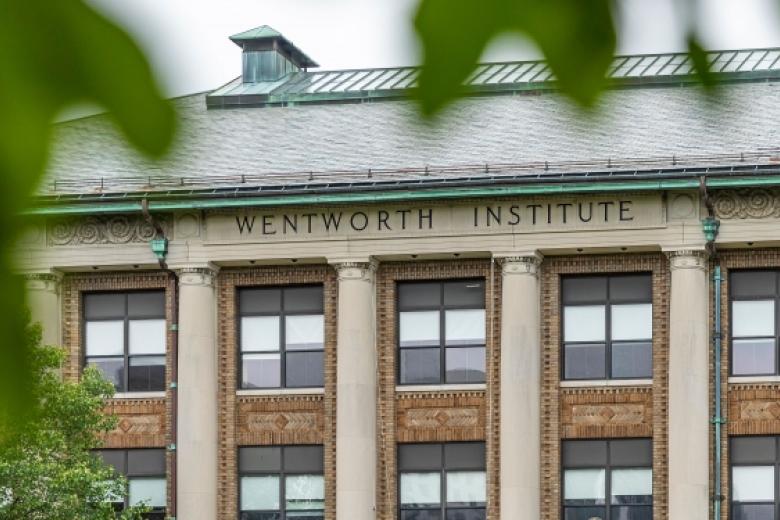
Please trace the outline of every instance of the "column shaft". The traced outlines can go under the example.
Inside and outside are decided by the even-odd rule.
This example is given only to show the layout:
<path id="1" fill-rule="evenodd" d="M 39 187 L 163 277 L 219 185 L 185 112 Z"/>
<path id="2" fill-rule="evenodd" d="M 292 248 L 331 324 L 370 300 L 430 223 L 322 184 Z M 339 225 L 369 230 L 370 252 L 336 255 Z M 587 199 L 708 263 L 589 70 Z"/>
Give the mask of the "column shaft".
<path id="1" fill-rule="evenodd" d="M 709 447 L 708 322 L 708 289 L 706 273 L 706 257 L 702 251 L 680 251 L 670 254 L 671 268 L 671 295 L 669 333 L 669 417 L 668 435 L 669 459 L 669 519 L 674 520 L 707 520 L 709 508 Z"/>
<path id="2" fill-rule="evenodd" d="M 337 343 L 337 370 L 336 501 L 337 520 L 368 520 L 375 518 L 376 472 L 376 388 L 375 302 L 374 265 L 366 263 L 337 264 L 339 279 Z"/>
<path id="3" fill-rule="evenodd" d="M 53 272 L 26 274 L 26 288 L 27 304 L 30 310 L 32 321 L 40 323 L 42 330 L 42 344 L 61 346 L 61 339 L 60 285 L 62 274 Z"/>
<path id="4" fill-rule="evenodd" d="M 541 374 L 539 287 L 537 273 L 539 258 L 533 257 L 506 258 L 503 263 L 501 323 L 500 404 L 500 518 L 518 520 L 536 520 L 540 519 L 540 396 Z"/>
<path id="5" fill-rule="evenodd" d="M 178 393 L 177 484 L 177 517 L 189 520 L 212 520 L 217 518 L 217 460 L 218 438 L 217 395 L 218 391 L 217 376 L 216 310 L 214 285 L 216 271 L 201 268 L 185 269 L 179 271 L 179 300 Z"/>

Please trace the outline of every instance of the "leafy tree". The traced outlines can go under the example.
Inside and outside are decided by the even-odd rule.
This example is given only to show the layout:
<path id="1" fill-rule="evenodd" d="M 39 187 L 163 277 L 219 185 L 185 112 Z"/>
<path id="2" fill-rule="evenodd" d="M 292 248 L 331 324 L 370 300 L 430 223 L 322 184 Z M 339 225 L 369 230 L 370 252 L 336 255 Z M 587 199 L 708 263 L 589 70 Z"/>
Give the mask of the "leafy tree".
<path id="1" fill-rule="evenodd" d="M 174 112 L 170 103 L 164 100 L 143 54 L 127 34 L 80 0 L 33 1 L 23 0 L 0 0 L 0 148 L 0 286 L 4 289 L 0 302 L 0 425 L 22 425 L 32 404 L 31 357 L 27 350 L 23 349 L 25 330 L 22 281 L 12 274 L 13 265 L 12 252 L 25 222 L 21 214 L 27 207 L 44 173 L 52 132 L 52 123 L 63 110 L 76 103 L 91 102 L 106 108 L 132 145 L 154 158 L 163 154 L 171 142 L 175 124 Z"/>
<path id="2" fill-rule="evenodd" d="M 80 382 L 63 382 L 57 370 L 65 359 L 65 351 L 56 347 L 40 347 L 40 326 L 34 325 L 26 328 L 26 342 L 31 361 L 32 391 L 36 405 L 27 422 L 22 426 L 6 432 L 6 442 L 0 448 L 0 517 L 4 520 L 78 520 L 139 519 L 146 509 L 137 507 L 116 513 L 106 497 L 124 497 L 126 493 L 126 480 L 114 476 L 111 469 L 89 451 L 99 445 L 99 434 L 114 429 L 117 418 L 103 413 L 105 399 L 113 395 L 113 385 L 104 379 L 94 367 L 86 369 Z"/>

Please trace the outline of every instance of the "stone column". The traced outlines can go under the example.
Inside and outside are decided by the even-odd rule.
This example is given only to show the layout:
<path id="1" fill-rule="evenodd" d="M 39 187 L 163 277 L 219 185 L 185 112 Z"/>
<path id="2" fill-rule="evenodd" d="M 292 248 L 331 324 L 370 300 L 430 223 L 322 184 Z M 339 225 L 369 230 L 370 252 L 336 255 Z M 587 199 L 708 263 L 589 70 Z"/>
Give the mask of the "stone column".
<path id="1" fill-rule="evenodd" d="M 502 261 L 501 351 L 500 378 L 500 518 L 516 520 L 537 520 L 541 518 L 540 507 L 540 453 L 541 445 L 540 404 L 541 377 L 540 324 L 540 299 L 538 273 L 540 257 L 534 256 L 508 257 Z"/>
<path id="2" fill-rule="evenodd" d="M 708 354 L 709 348 L 708 289 L 705 251 L 689 250 L 669 252 L 671 271 L 671 300 L 669 317 L 669 407 L 668 420 L 669 516 L 670 520 L 704 520 L 708 519 L 709 503 L 709 387 L 708 383 L 709 371 Z"/>
<path id="3" fill-rule="evenodd" d="M 62 342 L 61 337 L 60 286 L 62 278 L 62 273 L 53 271 L 25 274 L 27 304 L 30 310 L 32 321 L 40 323 L 42 328 L 42 344 L 60 346 Z"/>
<path id="4" fill-rule="evenodd" d="M 212 520 L 217 518 L 218 432 L 218 419 L 217 396 L 218 392 L 217 363 L 216 307 L 215 281 L 217 270 L 210 266 L 179 269 L 179 307 L 178 379 L 177 471 L 177 517 L 189 520 Z"/>
<path id="5" fill-rule="evenodd" d="M 370 520 L 376 518 L 375 500 L 376 494 L 376 409 L 377 363 L 375 329 L 375 263 L 340 263 L 335 265 L 338 272 L 337 378 L 336 479 L 336 520 Z"/>

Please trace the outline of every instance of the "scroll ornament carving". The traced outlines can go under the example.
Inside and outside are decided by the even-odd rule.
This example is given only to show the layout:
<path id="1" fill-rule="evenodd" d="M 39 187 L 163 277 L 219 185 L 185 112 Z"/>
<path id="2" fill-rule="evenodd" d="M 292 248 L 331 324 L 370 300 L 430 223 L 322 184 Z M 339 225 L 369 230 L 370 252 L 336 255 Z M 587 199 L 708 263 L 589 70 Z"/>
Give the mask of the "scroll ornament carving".
<path id="1" fill-rule="evenodd" d="M 724 219 L 754 219 L 776 217 L 780 217 L 780 191 L 757 188 L 732 191 L 718 191 L 713 198 L 714 209 L 717 217 Z"/>
<path id="2" fill-rule="evenodd" d="M 106 244 L 145 243 L 155 237 L 155 229 L 140 216 L 115 215 L 113 216 L 91 216 L 84 218 L 72 218 L 50 221 L 47 226 L 47 245 L 52 246 Z M 163 228 L 167 233 L 170 228 L 170 222 L 168 218 L 160 219 Z"/>

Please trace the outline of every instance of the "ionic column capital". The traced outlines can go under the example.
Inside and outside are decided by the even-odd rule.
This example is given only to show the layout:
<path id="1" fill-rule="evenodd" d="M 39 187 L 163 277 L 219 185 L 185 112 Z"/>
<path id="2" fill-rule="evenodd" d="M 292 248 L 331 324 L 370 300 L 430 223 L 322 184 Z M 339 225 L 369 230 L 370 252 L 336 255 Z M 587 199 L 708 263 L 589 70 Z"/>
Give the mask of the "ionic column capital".
<path id="1" fill-rule="evenodd" d="M 670 267 L 672 270 L 685 269 L 693 269 L 704 270 L 707 264 L 708 256 L 707 252 L 704 250 L 690 249 L 680 249 L 665 252 L 670 262 Z"/>
<path id="2" fill-rule="evenodd" d="M 332 264 L 337 272 L 339 281 L 361 281 L 373 282 L 378 264 L 376 261 L 371 260 L 366 262 L 356 261 L 347 261 L 335 262 Z"/>
<path id="3" fill-rule="evenodd" d="M 542 255 L 538 253 L 530 253 L 526 254 L 513 256 L 506 256 L 498 257 L 497 260 L 501 266 L 503 276 L 516 275 L 531 275 L 536 276 L 542 261 Z"/>
<path id="4" fill-rule="evenodd" d="M 219 271 L 219 267 L 212 264 L 202 266 L 187 266 L 174 269 L 179 279 L 179 285 L 198 286 L 212 287 L 215 283 L 217 275 Z"/>
<path id="5" fill-rule="evenodd" d="M 43 291 L 58 294 L 63 277 L 63 273 L 55 270 L 49 270 L 40 272 L 26 273 L 23 275 L 26 285 L 27 291 Z"/>

